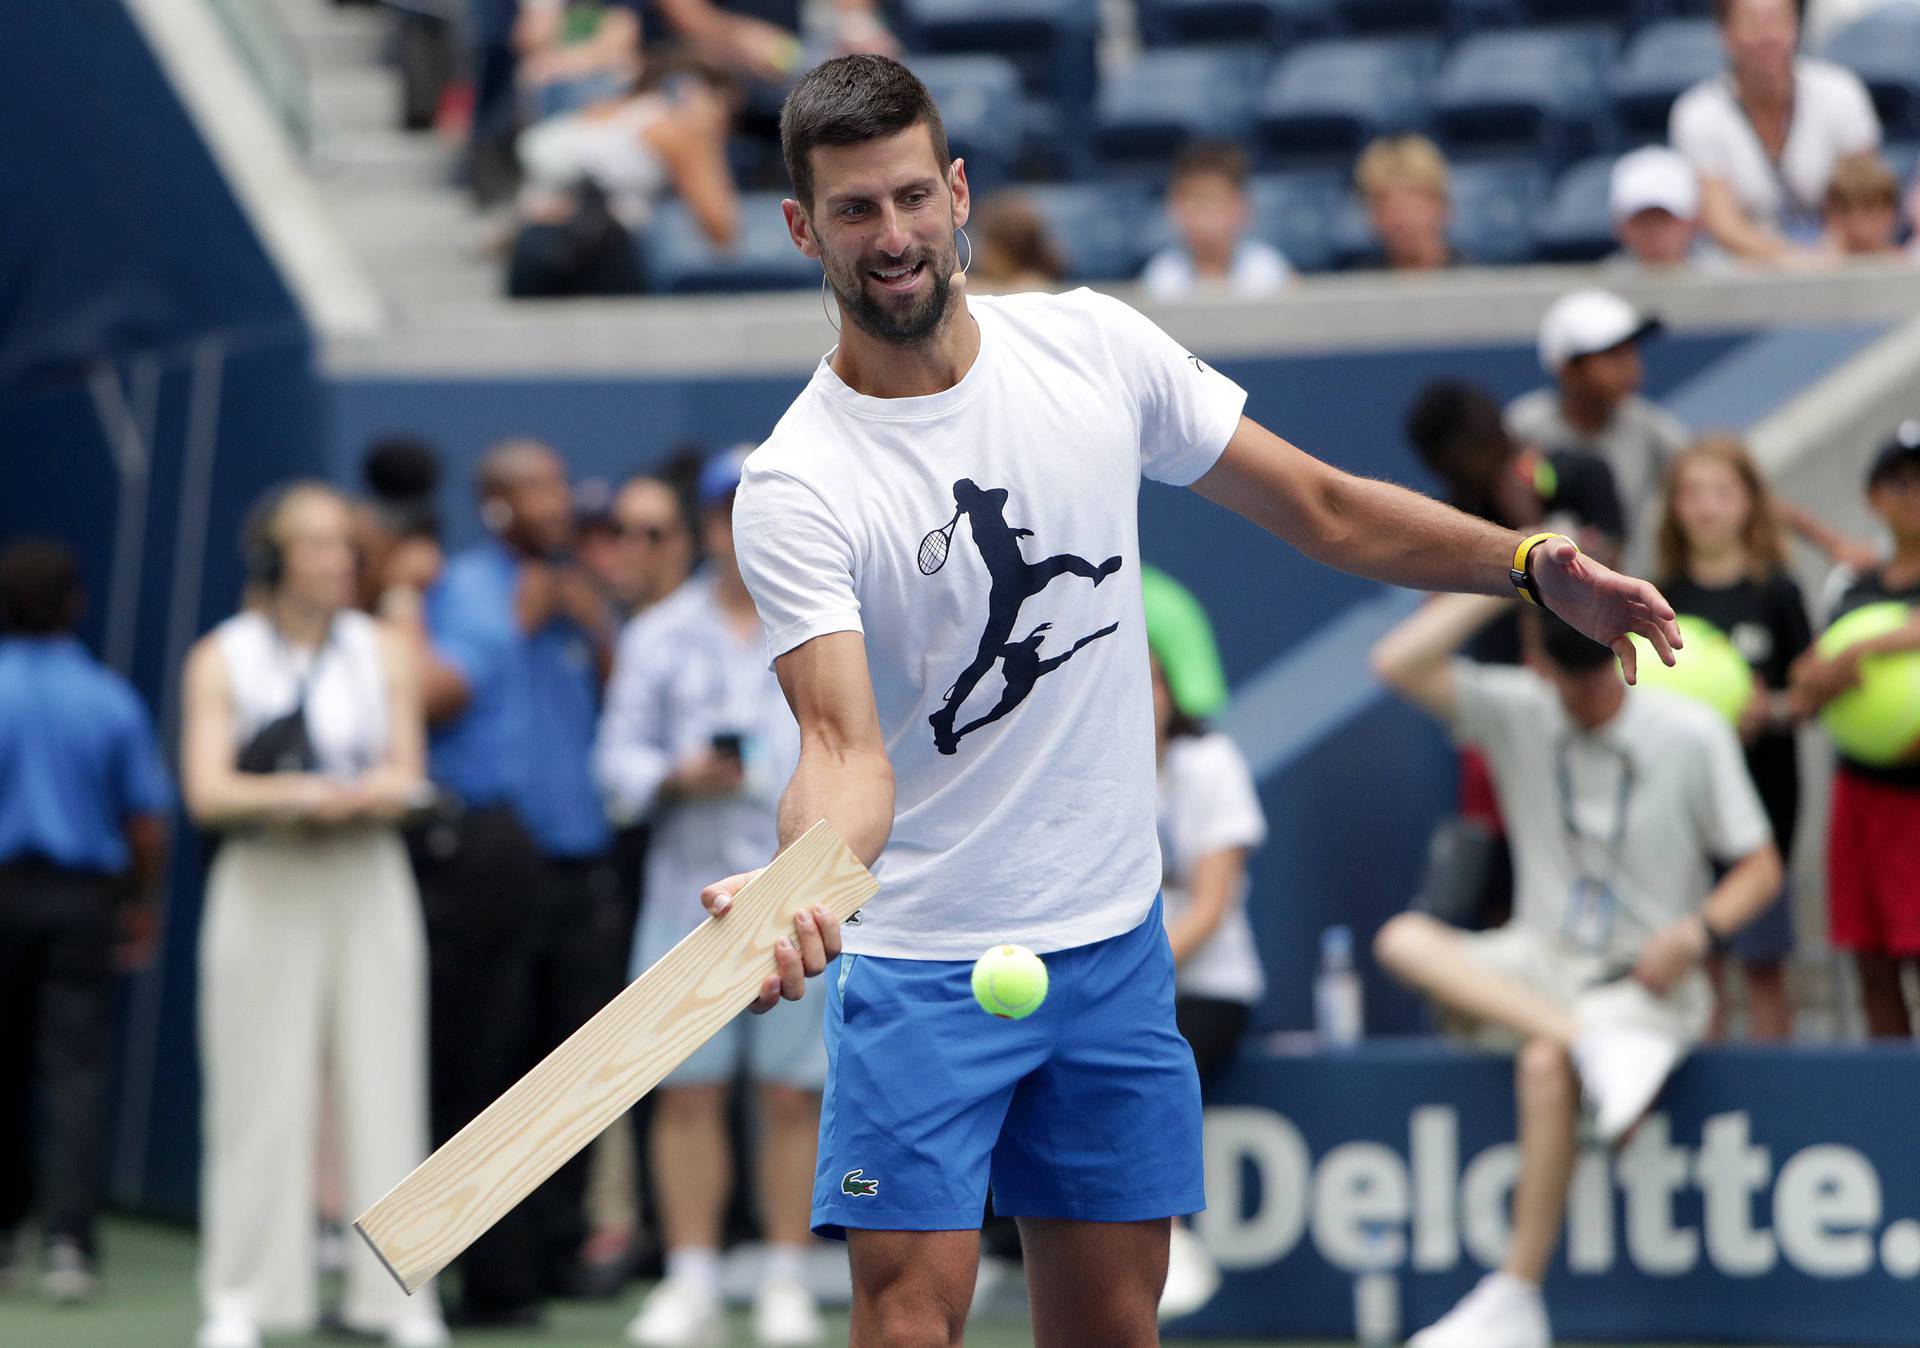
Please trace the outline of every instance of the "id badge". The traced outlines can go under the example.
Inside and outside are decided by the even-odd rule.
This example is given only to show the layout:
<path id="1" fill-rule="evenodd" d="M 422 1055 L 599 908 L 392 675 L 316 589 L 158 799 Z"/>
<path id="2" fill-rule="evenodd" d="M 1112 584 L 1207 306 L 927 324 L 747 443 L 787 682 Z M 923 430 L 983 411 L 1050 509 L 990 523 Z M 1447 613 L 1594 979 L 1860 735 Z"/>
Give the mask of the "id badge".
<path id="1" fill-rule="evenodd" d="M 1575 949 L 1592 954 L 1602 953 L 1607 947 L 1613 922 L 1616 901 L 1612 890 L 1605 882 L 1589 877 L 1580 877 L 1575 880 L 1568 898 L 1563 933 L 1565 940 Z"/>

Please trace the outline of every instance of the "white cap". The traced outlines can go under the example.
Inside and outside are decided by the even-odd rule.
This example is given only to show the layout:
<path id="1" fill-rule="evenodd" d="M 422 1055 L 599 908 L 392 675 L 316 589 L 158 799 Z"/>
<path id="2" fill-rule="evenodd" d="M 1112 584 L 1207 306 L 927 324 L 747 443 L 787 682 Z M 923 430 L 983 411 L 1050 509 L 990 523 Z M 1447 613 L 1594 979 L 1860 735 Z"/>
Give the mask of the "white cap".
<path id="1" fill-rule="evenodd" d="M 1699 207 L 1699 187 L 1697 175 L 1692 165 L 1683 155 L 1667 147 L 1651 146 L 1630 152 L 1616 161 L 1610 177 L 1609 206 L 1611 217 L 1616 223 L 1646 209 L 1662 208 L 1680 219 L 1691 221 L 1697 218 Z"/>
<path id="2" fill-rule="evenodd" d="M 1641 316 L 1628 301 L 1608 291 L 1592 289 L 1571 292 L 1557 299 L 1546 311 L 1539 330 L 1538 350 L 1541 363 L 1549 375 L 1558 376 L 1564 365 L 1571 359 L 1608 350 L 1657 330 L 1661 325 L 1658 320 Z"/>

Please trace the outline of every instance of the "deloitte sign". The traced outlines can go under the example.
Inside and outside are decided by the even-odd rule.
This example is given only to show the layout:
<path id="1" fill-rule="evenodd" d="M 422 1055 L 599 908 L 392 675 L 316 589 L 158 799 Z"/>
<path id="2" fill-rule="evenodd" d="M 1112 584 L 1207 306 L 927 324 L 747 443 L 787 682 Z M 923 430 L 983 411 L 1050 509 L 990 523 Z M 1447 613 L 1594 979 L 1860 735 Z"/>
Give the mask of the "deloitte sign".
<path id="1" fill-rule="evenodd" d="M 1619 1151 L 1582 1154 L 1569 1198 L 1565 1238 L 1549 1288 L 1556 1331 L 1568 1337 L 1707 1338 L 1772 1342 L 1920 1344 L 1920 1056 L 1908 1051 L 1720 1051 L 1699 1056 L 1684 1069 L 1662 1106 Z M 1504 1253 L 1516 1171 L 1509 1064 L 1427 1045 L 1404 1045 L 1349 1054 L 1242 1061 L 1207 1117 L 1208 1211 L 1195 1223 L 1228 1276 L 1221 1295 L 1192 1325 L 1237 1333 L 1338 1334 L 1350 1331 L 1355 1275 L 1385 1268 L 1398 1276 L 1409 1329 L 1434 1317 Z"/>

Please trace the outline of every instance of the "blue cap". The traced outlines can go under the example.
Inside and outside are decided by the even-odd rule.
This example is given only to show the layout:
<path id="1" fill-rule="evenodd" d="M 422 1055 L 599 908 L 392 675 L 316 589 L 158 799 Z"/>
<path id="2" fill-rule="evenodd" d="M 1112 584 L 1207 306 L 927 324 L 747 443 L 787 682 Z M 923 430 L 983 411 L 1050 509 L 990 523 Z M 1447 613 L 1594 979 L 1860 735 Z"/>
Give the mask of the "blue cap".
<path id="1" fill-rule="evenodd" d="M 705 509 L 718 504 L 736 491 L 740 483 L 744 464 L 753 446 L 740 445 L 710 457 L 702 467 L 696 491 L 698 507 Z"/>

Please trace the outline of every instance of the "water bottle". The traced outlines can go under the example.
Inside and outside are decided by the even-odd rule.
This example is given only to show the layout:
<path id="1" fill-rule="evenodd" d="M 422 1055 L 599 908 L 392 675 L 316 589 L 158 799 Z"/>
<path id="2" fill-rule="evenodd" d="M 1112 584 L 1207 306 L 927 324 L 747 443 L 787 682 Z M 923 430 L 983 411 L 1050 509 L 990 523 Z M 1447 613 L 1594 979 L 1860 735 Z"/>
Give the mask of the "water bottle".
<path id="1" fill-rule="evenodd" d="M 1322 1045 L 1340 1048 L 1352 1046 L 1360 1040 L 1363 1030 L 1361 982 L 1353 964 L 1352 932 L 1348 926 L 1338 925 L 1327 928 L 1322 934 L 1320 968 L 1314 984 L 1315 1030 Z"/>
<path id="2" fill-rule="evenodd" d="M 1359 1344 L 1366 1348 L 1388 1348 L 1401 1340 L 1400 1287 L 1393 1265 L 1390 1230 L 1385 1222 L 1368 1222 L 1362 1228 L 1365 1256 L 1364 1265 L 1356 1277 L 1354 1287 L 1354 1333 Z"/>

